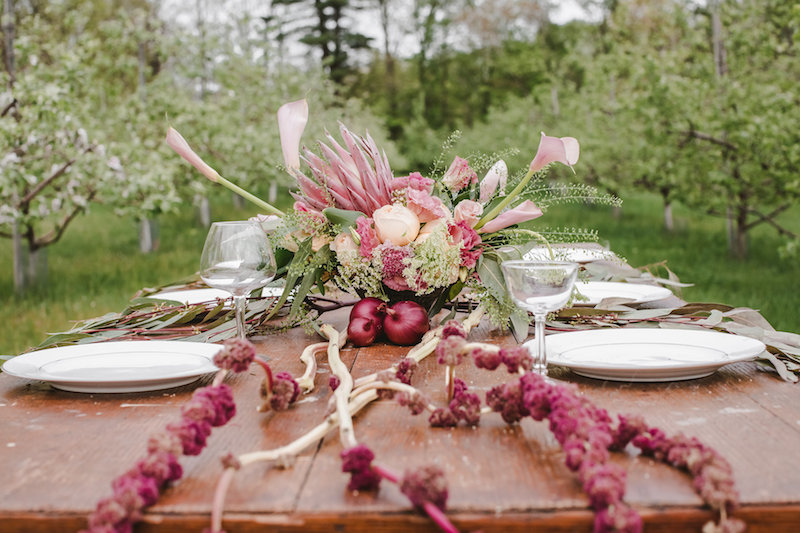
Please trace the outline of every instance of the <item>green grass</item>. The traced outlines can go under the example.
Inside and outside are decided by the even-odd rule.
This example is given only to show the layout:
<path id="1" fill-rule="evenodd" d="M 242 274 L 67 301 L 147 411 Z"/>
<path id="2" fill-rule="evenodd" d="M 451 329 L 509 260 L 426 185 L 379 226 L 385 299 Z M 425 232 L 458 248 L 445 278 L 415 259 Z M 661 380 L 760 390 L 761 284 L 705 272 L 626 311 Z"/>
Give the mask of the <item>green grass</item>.
<path id="1" fill-rule="evenodd" d="M 180 213 L 160 217 L 161 246 L 157 253 L 142 254 L 138 251 L 137 226 L 134 220 L 119 217 L 101 207 L 75 221 L 59 242 L 48 250 L 49 283 L 20 297 L 14 294 L 10 242 L 0 241 L 0 354 L 17 354 L 40 343 L 49 333 L 68 329 L 74 321 L 121 310 L 139 288 L 162 285 L 185 277 L 196 272 L 206 231 L 195 222 L 193 210 L 187 206 Z M 800 327 L 797 315 L 800 293 L 797 289 L 800 270 L 799 262 L 779 259 L 777 250 L 781 242 L 773 230 L 763 227 L 752 232 L 750 257 L 744 261 L 728 259 L 723 221 L 705 216 L 699 216 L 680 206 L 675 207 L 676 231 L 670 235 L 662 229 L 660 201 L 654 196 L 637 194 L 626 198 L 621 219 L 614 219 L 609 208 L 578 206 L 556 206 L 541 219 L 541 224 L 597 228 L 601 239 L 609 241 L 611 248 L 636 266 L 667 260 L 668 266 L 684 280 L 696 285 L 683 291 L 683 298 L 692 301 L 710 301 L 759 309 L 777 329 L 798 332 Z M 256 209 L 236 210 L 225 195 L 211 208 L 215 219 L 240 219 L 253 215 Z M 800 234 L 800 209 L 794 208 L 782 221 Z"/>

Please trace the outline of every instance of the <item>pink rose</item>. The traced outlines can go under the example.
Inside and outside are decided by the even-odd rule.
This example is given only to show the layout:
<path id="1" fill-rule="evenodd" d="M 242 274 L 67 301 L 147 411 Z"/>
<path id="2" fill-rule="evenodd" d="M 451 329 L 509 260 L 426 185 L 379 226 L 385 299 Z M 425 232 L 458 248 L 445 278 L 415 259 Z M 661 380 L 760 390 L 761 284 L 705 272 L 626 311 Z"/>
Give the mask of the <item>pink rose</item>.
<path id="1" fill-rule="evenodd" d="M 455 222 L 465 221 L 470 227 L 474 227 L 478 222 L 483 211 L 483 208 L 481 204 L 477 202 L 469 200 L 464 200 L 459 202 L 454 209 L 454 218 Z"/>
<path id="2" fill-rule="evenodd" d="M 341 252 L 354 251 L 358 251 L 358 247 L 353 239 L 349 233 L 341 233 L 334 239 L 330 246 L 331 250 L 338 253 Z"/>
<path id="3" fill-rule="evenodd" d="M 468 161 L 460 157 L 456 157 L 453 161 L 448 169 L 445 173 L 442 179 L 443 184 L 453 192 L 457 192 L 472 184 L 477 183 L 478 180 L 476 172 L 469 167 Z"/>
<path id="4" fill-rule="evenodd" d="M 399 204 L 394 204 L 381 207 L 373 213 L 373 218 L 377 235 L 381 243 L 389 243 L 399 246 L 403 246 L 413 241 L 418 235 L 420 228 L 420 221 L 417 215 L 408 208 Z"/>

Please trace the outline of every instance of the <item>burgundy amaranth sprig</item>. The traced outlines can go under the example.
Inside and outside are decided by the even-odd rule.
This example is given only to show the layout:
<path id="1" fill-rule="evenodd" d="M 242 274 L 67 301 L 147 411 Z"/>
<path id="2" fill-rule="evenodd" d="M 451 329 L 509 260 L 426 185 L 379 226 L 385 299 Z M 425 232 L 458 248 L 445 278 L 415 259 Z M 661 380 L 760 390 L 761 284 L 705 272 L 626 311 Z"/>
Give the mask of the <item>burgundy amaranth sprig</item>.
<path id="1" fill-rule="evenodd" d="M 360 444 L 341 452 L 342 464 L 342 471 L 351 475 L 347 489 L 355 491 L 373 491 L 378 489 L 381 481 L 385 479 L 390 482 L 398 485 L 401 491 L 417 509 L 425 513 L 444 531 L 450 533 L 457 533 L 457 530 L 445 515 L 446 505 L 448 494 L 447 484 L 442 470 L 434 466 L 424 466 L 418 469 L 406 471 L 402 479 L 393 471 L 374 462 L 375 455 L 367 446 Z"/>
<path id="2" fill-rule="evenodd" d="M 446 366 L 446 377 L 445 381 L 447 393 L 448 402 L 453 399 L 454 393 L 455 368 L 463 361 L 463 349 L 466 344 L 467 329 L 462 326 L 456 320 L 451 320 L 442 326 L 442 339 L 435 349 L 438 364 Z"/>
<path id="3" fill-rule="evenodd" d="M 199 455 L 204 448 L 213 428 L 225 425 L 237 412 L 231 388 L 220 382 L 229 370 L 236 372 L 247 369 L 255 353 L 254 347 L 247 341 L 242 342 L 238 339 L 229 339 L 215 357 L 214 362 L 220 369 L 212 384 L 195 390 L 191 398 L 181 409 L 181 417 L 178 421 L 167 424 L 166 429 L 151 436 L 148 442 L 147 454 L 125 473 L 112 481 L 112 496 L 101 500 L 88 518 L 88 533 L 131 532 L 134 523 L 142 519 L 144 509 L 157 503 L 162 488 L 182 477 L 183 471 L 178 459 L 180 455 Z"/>
<path id="4" fill-rule="evenodd" d="M 288 409 L 290 405 L 296 401 L 300 393 L 300 386 L 288 372 L 280 372 L 273 374 L 270 364 L 257 357 L 253 359 L 265 371 L 265 377 L 259 388 L 259 394 L 262 400 L 262 404 L 258 407 L 258 411 L 263 412 L 271 410 L 276 411 L 282 411 Z"/>
<path id="5" fill-rule="evenodd" d="M 243 372 L 248 370 L 250 363 L 254 360 L 256 353 L 254 345 L 249 341 L 245 339 L 235 338 L 227 339 L 223 344 L 223 348 L 214 356 L 213 361 L 217 367 L 235 372 Z"/>
<path id="6" fill-rule="evenodd" d="M 720 511 L 720 525 L 711 523 L 706 526 L 716 531 L 737 532 L 744 529 L 743 522 L 727 517 L 727 513 L 736 508 L 738 501 L 730 465 L 715 451 L 697 440 L 680 435 L 669 438 L 660 429 L 648 427 L 640 416 L 619 415 L 616 425 L 607 412 L 576 392 L 575 387 L 564 384 L 551 384 L 538 374 L 528 373 L 517 380 L 492 388 L 487 394 L 487 402 L 494 411 L 500 412 L 507 423 L 515 423 L 525 416 L 530 416 L 535 420 L 548 420 L 551 431 L 564 450 L 566 467 L 578 474 L 595 514 L 594 532 L 639 532 L 642 528 L 641 519 L 636 511 L 623 502 L 626 474 L 622 468 L 608 462 L 610 450 L 622 450 L 629 442 L 641 449 L 642 453 L 687 471 L 694 476 L 694 488 L 710 507 Z"/>
<path id="7" fill-rule="evenodd" d="M 477 394 L 469 392 L 467 386 L 463 380 L 455 378 L 453 398 L 449 403 L 447 409 L 440 408 L 435 410 L 429 418 L 429 423 L 434 427 L 453 427 L 457 425 L 459 421 L 463 421 L 470 426 L 475 426 L 479 424 L 481 412 L 481 401 Z"/>

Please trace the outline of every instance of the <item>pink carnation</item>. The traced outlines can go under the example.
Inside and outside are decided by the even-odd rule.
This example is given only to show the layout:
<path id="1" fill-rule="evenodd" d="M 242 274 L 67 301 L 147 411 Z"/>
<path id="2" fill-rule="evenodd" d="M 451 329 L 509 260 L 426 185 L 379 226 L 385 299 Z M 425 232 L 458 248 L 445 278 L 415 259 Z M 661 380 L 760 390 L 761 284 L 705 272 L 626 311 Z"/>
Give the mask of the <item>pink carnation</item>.
<path id="1" fill-rule="evenodd" d="M 461 252 L 460 251 L 461 265 L 467 268 L 473 268 L 476 264 L 482 252 L 482 248 L 475 248 L 483 242 L 479 234 L 471 227 L 467 221 L 463 220 L 450 226 L 449 231 L 455 242 L 460 244 Z"/>
<path id="2" fill-rule="evenodd" d="M 371 257 L 373 250 L 381 244 L 373 225 L 373 221 L 371 218 L 363 217 L 359 217 L 356 221 L 356 231 L 360 238 L 360 245 L 359 249 L 360 253 L 363 257 Z"/>
<path id="3" fill-rule="evenodd" d="M 416 214 L 420 222 L 429 222 L 437 219 L 449 217 L 449 211 L 440 198 L 431 195 L 428 191 L 409 188 L 407 191 L 407 207 Z"/>
<path id="4" fill-rule="evenodd" d="M 390 186 L 392 191 L 400 191 L 404 189 L 409 189 L 426 192 L 430 195 L 432 193 L 434 184 L 435 183 L 432 179 L 424 177 L 418 172 L 412 172 L 409 176 L 401 177 L 397 177 L 393 179 Z"/>

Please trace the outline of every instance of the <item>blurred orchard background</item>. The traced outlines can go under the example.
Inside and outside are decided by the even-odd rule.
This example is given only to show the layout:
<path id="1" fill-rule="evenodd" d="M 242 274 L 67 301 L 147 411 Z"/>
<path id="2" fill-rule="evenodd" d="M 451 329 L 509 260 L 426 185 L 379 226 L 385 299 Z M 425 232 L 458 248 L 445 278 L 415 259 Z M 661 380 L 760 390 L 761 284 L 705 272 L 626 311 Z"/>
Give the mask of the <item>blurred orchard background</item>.
<path id="1" fill-rule="evenodd" d="M 68 329 L 73 321 L 122 310 L 138 289 L 166 284 L 194 274 L 209 222 L 253 216 L 258 210 L 201 177 L 162 142 L 168 125 L 174 125 L 212 166 L 236 183 L 283 208 L 290 205 L 291 180 L 283 171 L 275 114 L 280 103 L 307 97 L 312 114 L 303 141 L 310 145 L 340 121 L 356 132 L 369 131 L 386 151 L 396 175 L 430 169 L 445 139 L 457 130 L 462 135 L 449 157 L 504 152 L 511 171 L 524 170 L 535 152 L 540 134 L 578 137 L 582 154 L 575 173 L 556 171 L 553 179 L 583 182 L 623 198 L 622 208 L 587 205 L 578 197 L 570 205 L 553 207 L 535 225 L 599 229 L 601 240 L 635 266 L 664 262 L 692 287 L 682 290 L 683 298 L 757 308 L 779 329 L 799 332 L 800 186 L 800 5 L 790 0 L 275 0 L 2 0 L 2 63 L 0 87 L 0 354 L 17 354 L 38 344 L 49 333 Z"/>

